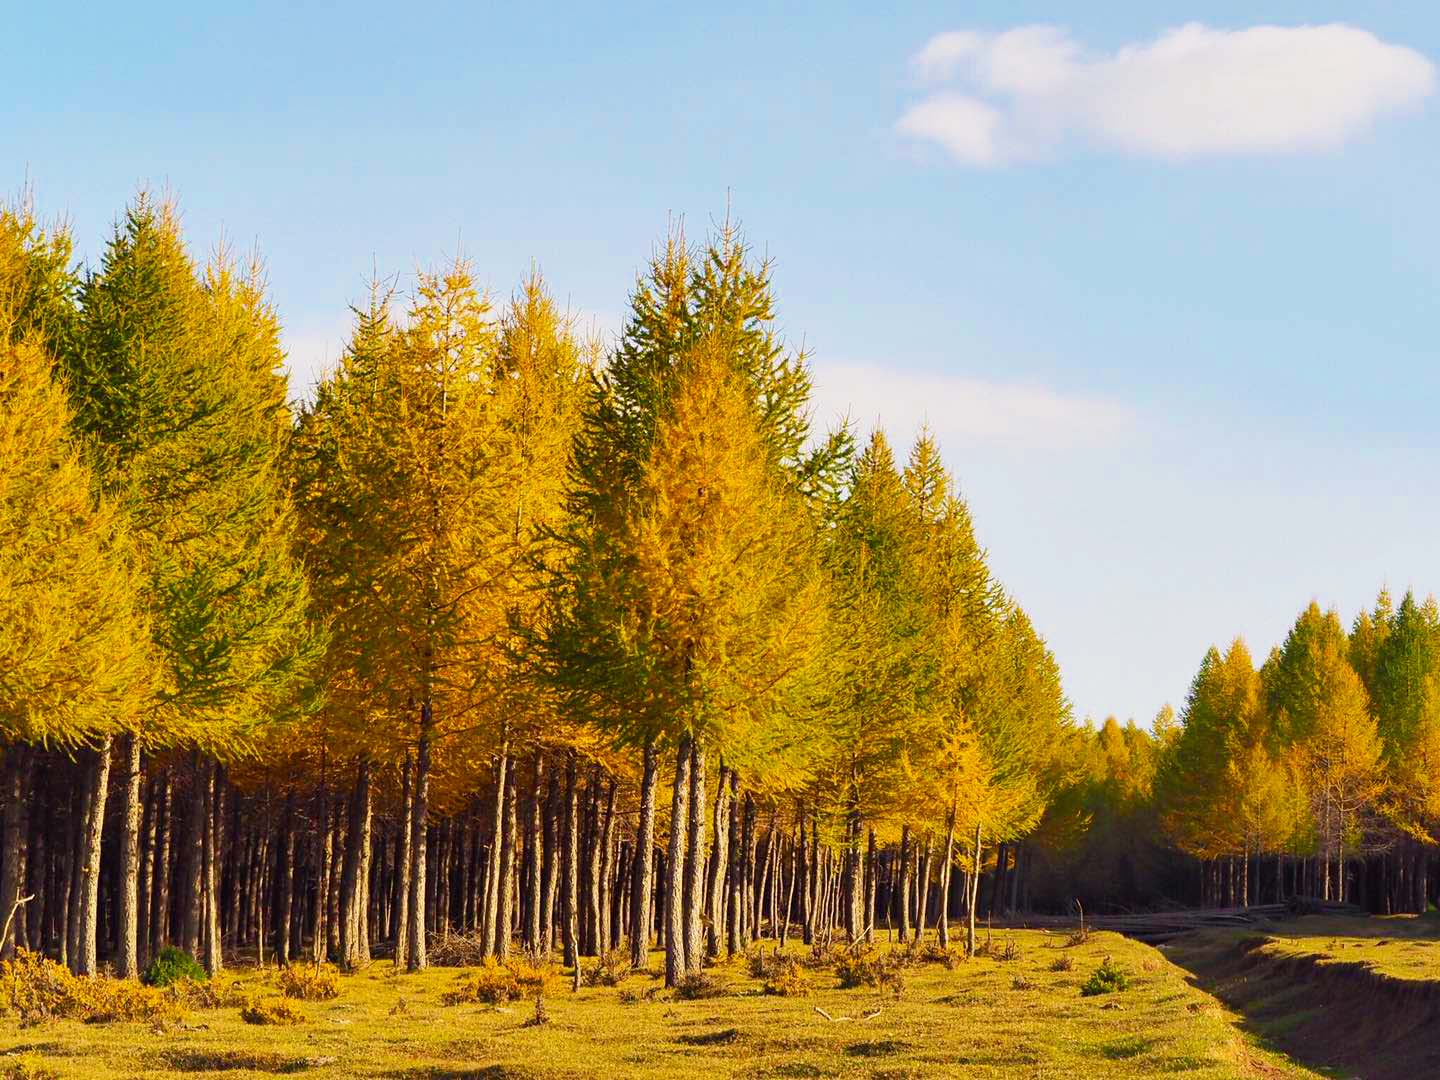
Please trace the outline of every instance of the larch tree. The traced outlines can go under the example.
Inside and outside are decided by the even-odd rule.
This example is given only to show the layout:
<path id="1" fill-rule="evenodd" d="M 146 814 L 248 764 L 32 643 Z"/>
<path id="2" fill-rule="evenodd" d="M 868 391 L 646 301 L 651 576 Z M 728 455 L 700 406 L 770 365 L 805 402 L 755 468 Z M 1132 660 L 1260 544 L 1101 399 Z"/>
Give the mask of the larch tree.
<path id="1" fill-rule="evenodd" d="M 143 600 L 164 673 L 148 724 L 122 747 L 124 892 L 130 894 L 136 869 L 140 752 L 147 747 L 187 746 L 212 759 L 245 751 L 260 728 L 293 700 L 314 652 L 314 636 L 306 618 L 306 577 L 290 552 L 293 521 L 280 460 L 290 426 L 277 322 L 265 299 L 258 266 L 241 272 L 223 252 L 201 275 L 185 251 L 174 208 L 141 195 L 119 221 L 99 267 L 83 284 L 77 340 L 61 357 L 79 431 L 90 449 L 101 489 L 118 503 L 131 521 L 143 583 Z M 216 768 L 197 759 L 193 774 L 190 857 L 185 940 L 213 972 L 221 965 L 211 792 Z M 123 973 L 136 974 L 135 908 L 125 904 L 120 931 Z M 95 769 L 89 797 L 95 807 L 104 806 L 106 770 Z M 109 758 L 108 740 L 96 752 Z"/>
<path id="2" fill-rule="evenodd" d="M 111 499 L 97 497 L 92 475 L 72 439 L 70 410 L 63 390 L 51 379 L 52 363 L 33 335 L 20 342 L 9 338 L 12 314 L 0 308 L 0 737 L 5 741 L 6 806 L 0 898 L 7 935 L 0 948 L 8 957 L 15 947 L 8 933 L 20 901 L 18 801 L 25 797 L 22 767 L 28 747 L 92 748 L 91 773 L 109 765 L 96 751 L 118 733 L 136 731 L 149 708 L 155 670 L 149 634 L 141 609 L 126 519 Z M 94 916 L 98 895 L 98 873 L 91 875 L 81 907 L 90 916 L 74 966 L 83 974 L 97 973 Z M 86 857 L 97 861 L 102 810 L 93 803 L 83 824 Z"/>

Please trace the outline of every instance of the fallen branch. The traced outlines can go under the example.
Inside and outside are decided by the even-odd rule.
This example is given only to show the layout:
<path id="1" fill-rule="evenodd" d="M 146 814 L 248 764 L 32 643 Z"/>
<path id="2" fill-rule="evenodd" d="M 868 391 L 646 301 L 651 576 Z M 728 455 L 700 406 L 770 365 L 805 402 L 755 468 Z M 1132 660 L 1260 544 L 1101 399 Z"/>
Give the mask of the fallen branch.
<path id="1" fill-rule="evenodd" d="M 3 932 L 0 932 L 0 951 L 4 950 L 8 942 L 14 918 L 19 909 L 34 898 L 33 894 L 18 899 L 13 905 L 4 925 Z"/>
<path id="2" fill-rule="evenodd" d="M 840 1016 L 833 1016 L 822 1008 L 816 1006 L 813 1010 L 830 1022 L 839 1022 L 868 1021 L 876 1018 L 883 1012 L 883 1008 L 877 1008 L 872 1012 L 860 1017 Z"/>

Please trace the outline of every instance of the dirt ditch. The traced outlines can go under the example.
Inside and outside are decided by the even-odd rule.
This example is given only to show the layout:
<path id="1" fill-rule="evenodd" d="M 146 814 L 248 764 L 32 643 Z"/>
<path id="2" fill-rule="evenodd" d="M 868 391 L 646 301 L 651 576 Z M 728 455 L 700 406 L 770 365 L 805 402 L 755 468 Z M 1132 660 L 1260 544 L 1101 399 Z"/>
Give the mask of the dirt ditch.
<path id="1" fill-rule="evenodd" d="M 1440 980 L 1403 979 L 1387 975 L 1367 964 L 1277 952 L 1264 937 L 1201 933 L 1163 948 L 1168 957 L 1191 974 L 1191 983 L 1213 995 L 1243 1017 L 1243 1025 L 1274 1048 L 1307 1065 L 1336 1069 L 1361 1080 L 1415 1080 L 1422 1077 L 1440 1077 Z"/>

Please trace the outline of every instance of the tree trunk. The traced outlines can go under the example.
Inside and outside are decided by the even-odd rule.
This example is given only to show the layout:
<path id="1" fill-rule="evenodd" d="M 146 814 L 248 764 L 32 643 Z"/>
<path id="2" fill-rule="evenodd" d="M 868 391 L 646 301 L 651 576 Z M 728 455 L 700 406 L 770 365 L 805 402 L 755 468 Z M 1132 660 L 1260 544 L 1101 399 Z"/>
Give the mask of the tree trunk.
<path id="1" fill-rule="evenodd" d="M 949 903 L 954 851 L 956 818 L 953 808 L 947 819 L 947 834 L 944 852 L 944 859 L 940 868 L 940 908 L 938 916 L 938 925 L 939 941 L 942 948 L 949 948 Z M 978 878 L 978 861 L 972 876 Z M 973 896 L 974 892 L 970 890 L 969 895 Z M 973 909 L 971 913 L 973 923 Z"/>
<path id="2" fill-rule="evenodd" d="M 493 820 L 493 841 L 489 847 L 483 903 L 482 924 L 482 954 L 489 956 L 498 952 L 500 931 L 497 922 L 501 853 L 505 823 L 504 811 L 509 769 L 509 748 L 506 742 L 502 747 L 496 766 L 496 785 Z"/>
<path id="3" fill-rule="evenodd" d="M 223 827 L 222 782 L 219 764 L 212 762 L 208 770 L 205 785 L 202 875 L 203 880 L 202 925 L 202 946 L 206 971 L 212 977 L 219 974 L 223 966 L 223 952 L 220 925 L 220 897 L 218 876 L 219 860 L 223 850 L 221 832 Z"/>
<path id="4" fill-rule="evenodd" d="M 19 922 L 22 881 L 21 870 L 22 850 L 25 839 L 22 835 L 22 811 L 28 795 L 26 781 L 31 751 L 26 746 L 14 745 L 6 751 L 4 769 L 3 863 L 0 867 L 0 920 L 13 915 L 11 932 L 0 943 L 0 958 L 8 960 L 14 958 L 17 936 L 15 929 Z"/>
<path id="5" fill-rule="evenodd" d="M 424 920 L 427 893 L 426 870 L 426 834 L 430 761 L 430 729 L 431 711 L 428 702 L 422 710 L 422 728 L 418 746 L 411 820 L 411 858 L 410 893 L 408 905 L 409 929 L 407 936 L 407 970 L 412 972 L 422 970 L 427 967 L 426 929 Z"/>
<path id="6" fill-rule="evenodd" d="M 567 754 L 564 794 L 562 856 L 562 902 L 564 963 L 577 969 L 579 964 L 578 918 L 579 910 L 579 829 L 576 773 L 577 769 L 576 752 L 572 749 Z"/>
<path id="7" fill-rule="evenodd" d="M 118 954 L 116 960 L 116 974 L 122 978 L 132 978 L 140 975 L 139 944 L 139 902 L 141 791 L 141 759 L 139 742 L 133 734 L 128 734 L 121 739 L 123 770 L 121 777 L 123 801 L 121 815 Z"/>
<path id="8" fill-rule="evenodd" d="M 158 954 L 170 939 L 173 813 L 171 797 L 172 791 L 169 768 L 164 768 L 157 781 L 155 814 L 156 820 L 156 832 L 153 880 L 150 892 L 151 907 L 150 928 L 150 953 L 152 957 Z"/>
<path id="9" fill-rule="evenodd" d="M 402 814 L 397 842 L 398 848 L 395 887 L 394 911 L 393 958 L 396 968 L 403 962 L 408 963 L 413 920 L 410 907 L 411 891 L 413 816 L 412 761 L 408 751 L 402 769 Z"/>
<path id="10" fill-rule="evenodd" d="M 101 848 L 110 769 L 111 738 L 107 736 L 95 752 L 88 776 L 89 789 L 81 852 L 82 877 L 78 947 L 75 968 L 77 975 L 98 975 L 97 949 L 101 858 Z"/>
<path id="11" fill-rule="evenodd" d="M 653 889 L 656 794 L 658 771 L 658 754 L 653 738 L 647 741 L 644 749 L 639 818 L 632 869 L 630 946 L 632 965 L 637 971 L 648 969 L 650 933 L 653 922 Z"/>
<path id="12" fill-rule="evenodd" d="M 605 804 L 599 835 L 599 841 L 601 850 L 598 880 L 599 932 L 596 952 L 603 953 L 611 947 L 612 920 L 611 905 L 612 890 L 611 886 L 614 869 L 614 811 L 617 782 L 612 776 L 607 784 Z"/>
<path id="13" fill-rule="evenodd" d="M 975 932 L 976 920 L 975 916 L 978 897 L 978 889 L 982 860 L 982 825 L 977 821 L 973 849 L 973 872 L 971 878 L 967 934 L 967 956 L 973 958 L 975 954 Z"/>
<path id="14" fill-rule="evenodd" d="M 683 735 L 677 747 L 672 800 L 671 829 L 667 861 L 665 971 L 665 985 L 672 988 L 689 969 L 685 953 L 686 939 L 686 924 L 683 899 L 686 838 L 690 784 L 691 741 L 689 735 Z"/>
<path id="15" fill-rule="evenodd" d="M 713 844 L 707 888 L 707 906 L 710 924 L 706 947 L 707 955 L 713 959 L 718 958 L 725 933 L 726 918 L 725 887 L 728 861 L 729 789 L 729 771 L 721 757 L 713 819 Z"/>
<path id="16" fill-rule="evenodd" d="M 706 753 L 703 740 L 697 737 L 691 740 L 690 787 L 688 815 L 688 849 L 685 865 L 684 907 L 685 923 L 685 970 L 689 973 L 698 973 L 703 967 L 703 934 L 702 920 L 704 900 L 705 824 L 706 794 L 705 789 Z"/>
<path id="17" fill-rule="evenodd" d="M 368 922 L 364 896 L 368 873 L 368 858 L 371 840 L 371 763 L 363 757 L 357 763 L 355 783 L 351 794 L 341 882 L 340 909 L 340 964 L 347 970 L 354 971 L 368 962 Z"/>
<path id="18" fill-rule="evenodd" d="M 899 874 L 899 914 L 900 918 L 899 939 L 902 943 L 910 940 L 911 918 L 911 895 L 912 877 L 911 873 L 912 845 L 909 825 L 904 825 L 902 829 Z"/>
<path id="19" fill-rule="evenodd" d="M 557 898 L 559 891 L 559 866 L 560 828 L 559 823 L 561 798 L 559 776 L 552 771 L 549 782 L 545 810 L 545 831 L 544 838 L 542 924 L 543 951 L 547 957 L 554 951 Z"/>
<path id="20" fill-rule="evenodd" d="M 542 905 L 542 853 L 544 845 L 543 832 L 544 759 L 542 750 L 536 749 L 532 790 L 530 802 L 527 853 L 527 903 L 524 941 L 527 949 L 539 951 L 542 945 L 541 925 Z"/>
<path id="21" fill-rule="evenodd" d="M 504 827 L 502 835 L 497 892 L 497 909 L 495 939 L 497 956 L 502 960 L 507 959 L 510 953 L 514 918 L 513 908 L 515 889 L 515 860 L 517 825 L 517 785 L 513 770 L 507 768 L 503 819 Z"/>

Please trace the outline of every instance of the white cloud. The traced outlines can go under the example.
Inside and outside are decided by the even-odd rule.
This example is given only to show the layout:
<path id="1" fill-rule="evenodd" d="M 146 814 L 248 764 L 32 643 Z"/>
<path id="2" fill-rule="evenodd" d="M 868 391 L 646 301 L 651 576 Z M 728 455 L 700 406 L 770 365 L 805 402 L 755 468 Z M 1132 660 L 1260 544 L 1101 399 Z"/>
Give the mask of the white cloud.
<path id="1" fill-rule="evenodd" d="M 927 425 L 947 450 L 983 446 L 1017 449 L 1063 449 L 1111 445 L 1128 437 L 1138 425 L 1135 412 L 1125 404 L 1104 398 L 1067 394 L 1038 383 L 1001 381 L 941 373 L 896 370 L 879 364 L 818 363 L 814 369 L 814 426 L 823 430 L 848 414 L 862 439 L 873 426 L 882 426 L 902 451 L 922 425 Z"/>
<path id="2" fill-rule="evenodd" d="M 934 36 L 914 58 L 916 73 L 933 91 L 902 114 L 896 128 L 909 137 L 938 143 L 964 164 L 988 166 L 1049 157 L 1077 142 L 1137 155 L 1174 159 L 1221 154 L 1294 152 L 1336 147 L 1370 127 L 1379 117 L 1415 105 L 1435 91 L 1436 67 L 1420 53 L 1343 24 L 1222 30 L 1191 23 L 1104 55 L 1089 53 L 1062 28 L 1031 25 L 996 34 L 960 30 Z"/>

